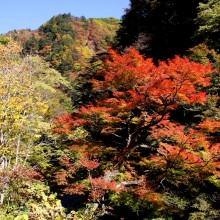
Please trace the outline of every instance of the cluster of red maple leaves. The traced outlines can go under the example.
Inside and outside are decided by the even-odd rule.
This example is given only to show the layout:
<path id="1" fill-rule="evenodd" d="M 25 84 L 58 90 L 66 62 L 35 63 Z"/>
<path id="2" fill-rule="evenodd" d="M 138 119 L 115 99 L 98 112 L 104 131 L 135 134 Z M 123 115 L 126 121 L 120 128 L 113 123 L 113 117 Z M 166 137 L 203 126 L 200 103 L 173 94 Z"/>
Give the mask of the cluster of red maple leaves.
<path id="1" fill-rule="evenodd" d="M 220 145 L 215 135 L 220 129 L 220 122 L 208 118 L 195 123 L 185 123 L 183 118 L 173 117 L 173 114 L 178 113 L 179 108 L 185 106 L 189 107 L 206 105 L 207 99 L 206 87 L 210 86 L 210 74 L 214 72 L 211 65 L 204 65 L 190 61 L 186 58 L 175 57 L 174 59 L 155 65 L 151 59 L 147 59 L 131 48 L 126 54 L 120 55 L 113 50 L 109 51 L 109 57 L 104 61 L 103 66 L 97 73 L 99 80 L 91 80 L 94 90 L 100 94 L 94 102 L 82 107 L 74 114 L 58 117 L 55 122 L 54 132 L 62 136 L 69 136 L 71 140 L 71 146 L 67 146 L 69 153 L 60 160 L 61 165 L 66 168 L 56 173 L 61 185 L 64 185 L 67 192 L 75 194 L 90 194 L 89 198 L 94 201 L 98 201 L 106 195 L 111 193 L 119 195 L 126 192 L 132 194 L 138 199 L 155 204 L 164 204 L 164 194 L 168 192 L 174 192 L 176 189 L 191 192 L 206 182 L 219 178 L 220 163 L 219 159 Z"/>

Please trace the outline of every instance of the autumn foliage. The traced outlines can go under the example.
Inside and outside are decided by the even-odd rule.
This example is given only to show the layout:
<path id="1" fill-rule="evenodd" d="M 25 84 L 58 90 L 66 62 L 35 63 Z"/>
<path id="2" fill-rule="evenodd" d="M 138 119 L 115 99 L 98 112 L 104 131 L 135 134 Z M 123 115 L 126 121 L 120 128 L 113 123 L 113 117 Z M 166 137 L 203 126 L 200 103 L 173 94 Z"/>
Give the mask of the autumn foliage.
<path id="1" fill-rule="evenodd" d="M 220 201 L 220 80 L 220 57 L 217 42 L 219 33 L 218 10 L 219 0 L 208 0 L 207 5 L 203 0 L 180 3 L 176 1 L 150 1 L 130 1 L 130 9 L 126 9 L 121 21 L 114 18 L 94 18 L 90 19 L 74 17 L 70 14 L 62 14 L 55 16 L 36 30 L 15 30 L 0 38 L 0 219 L 84 219 L 88 220 L 109 219 L 133 219 L 137 220 L 150 219 L 220 219 L 219 205 Z M 147 58 L 143 54 L 152 58 Z"/>
<path id="2" fill-rule="evenodd" d="M 104 63 L 102 68 L 97 72 L 99 80 L 92 79 L 93 89 L 100 94 L 95 102 L 82 107 L 67 121 L 66 116 L 58 118 L 54 131 L 59 135 L 72 135 L 72 146 L 68 148 L 69 162 L 65 169 L 66 176 L 71 173 L 72 177 L 66 179 L 66 191 L 76 193 L 76 186 L 81 190 L 77 193 L 86 192 L 90 194 L 89 198 L 100 202 L 107 193 L 116 203 L 126 195 L 134 202 L 129 205 L 142 201 L 147 201 L 146 204 L 151 204 L 156 210 L 159 203 L 161 213 L 170 208 L 170 204 L 166 198 L 172 195 L 176 198 L 183 196 L 188 203 L 190 198 L 186 196 L 184 192 L 192 193 L 195 188 L 199 189 L 190 199 L 196 198 L 199 190 L 205 191 L 208 184 L 215 184 L 220 175 L 219 170 L 220 163 L 219 158 L 220 145 L 208 135 L 219 129 L 219 123 L 208 119 L 200 124 L 187 124 L 182 120 L 176 121 L 172 116 L 180 107 L 205 105 L 208 98 L 204 88 L 210 85 L 210 74 L 214 71 L 210 65 L 202 65 L 177 56 L 173 59 L 166 62 L 160 62 L 158 66 L 154 65 L 151 59 L 146 59 L 134 49 L 130 49 L 126 54 L 121 55 L 112 50 L 108 52 L 109 56 Z M 66 125 L 59 127 L 61 119 L 65 121 Z M 177 213 L 178 208 L 170 212 Z"/>

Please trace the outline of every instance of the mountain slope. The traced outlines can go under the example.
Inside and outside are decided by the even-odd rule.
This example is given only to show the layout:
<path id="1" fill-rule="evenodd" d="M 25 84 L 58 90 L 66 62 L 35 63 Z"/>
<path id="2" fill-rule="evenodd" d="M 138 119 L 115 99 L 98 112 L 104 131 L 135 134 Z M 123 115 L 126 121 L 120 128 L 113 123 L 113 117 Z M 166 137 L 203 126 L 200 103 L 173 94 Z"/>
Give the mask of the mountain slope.
<path id="1" fill-rule="evenodd" d="M 17 30 L 7 33 L 14 39 L 22 43 L 23 47 L 23 54 L 38 54 L 51 63 L 53 67 L 65 75 L 69 75 L 70 73 L 81 72 L 84 68 L 89 60 L 94 54 L 106 51 L 111 45 L 114 39 L 116 32 L 119 27 L 120 21 L 114 18 L 93 18 L 87 19 L 84 17 L 79 18 L 75 17 L 70 14 L 61 14 L 51 18 L 51 19 L 44 24 L 40 26 L 38 30 L 33 31 L 29 30 Z"/>

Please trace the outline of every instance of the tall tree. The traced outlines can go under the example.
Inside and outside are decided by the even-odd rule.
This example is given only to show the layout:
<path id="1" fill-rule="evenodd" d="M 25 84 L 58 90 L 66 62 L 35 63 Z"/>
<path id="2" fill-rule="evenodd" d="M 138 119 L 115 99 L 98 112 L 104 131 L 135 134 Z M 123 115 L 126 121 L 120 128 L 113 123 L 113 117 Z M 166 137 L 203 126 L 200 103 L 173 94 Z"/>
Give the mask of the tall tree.
<path id="1" fill-rule="evenodd" d="M 158 66 L 154 65 L 151 59 L 144 59 L 137 51 L 132 49 L 127 54 L 119 55 L 114 51 L 110 51 L 110 57 L 104 63 L 102 69 L 98 71 L 99 79 L 92 81 L 94 90 L 100 93 L 94 103 L 87 104 L 73 115 L 67 115 L 57 118 L 54 130 L 57 134 L 69 141 L 69 146 L 60 160 L 62 167 L 56 174 L 59 184 L 66 187 L 65 191 L 73 194 L 77 193 L 89 195 L 89 202 L 97 203 L 96 209 L 103 213 L 105 205 L 113 204 L 114 208 L 124 204 L 132 210 L 144 212 L 149 218 L 162 217 L 187 218 L 190 212 L 189 207 L 196 204 L 197 200 L 207 202 L 213 212 L 212 216 L 216 217 L 218 213 L 212 205 L 212 200 L 206 198 L 218 195 L 215 190 L 218 186 L 219 165 L 218 156 L 220 151 L 218 142 L 214 134 L 219 131 L 220 122 L 207 120 L 199 125 L 190 126 L 185 123 L 180 124 L 169 114 L 180 106 L 203 105 L 207 102 L 206 93 L 200 89 L 210 85 L 210 77 L 206 76 L 213 71 L 210 65 L 203 65 L 178 57 L 168 62 L 160 62 Z M 209 184 L 213 185 L 213 192 L 207 191 Z M 200 193 L 204 193 L 205 197 L 199 198 Z"/>
<path id="2" fill-rule="evenodd" d="M 206 44 L 217 51 L 219 54 L 220 50 L 220 1 L 216 0 L 208 0 L 210 1 L 206 1 L 206 3 L 200 3 L 199 6 L 199 11 L 198 16 L 196 20 L 197 21 L 199 25 L 199 30 L 198 28 L 197 34 L 201 41 L 205 41 Z"/>
<path id="3" fill-rule="evenodd" d="M 52 79 L 46 80 L 47 71 L 52 72 L 50 68 L 37 57 L 20 57 L 21 47 L 16 42 L 10 41 L 6 44 L 0 44 L 0 165 L 0 219 L 7 219 L 36 219 L 51 219 L 52 212 L 54 216 L 63 216 L 63 209 L 57 200 L 55 195 L 49 195 L 49 189 L 42 181 L 42 174 L 43 169 L 49 166 L 47 159 L 50 146 L 42 137 L 49 133 L 50 124 L 49 119 L 54 113 L 50 111 L 51 107 L 59 102 L 53 95 L 58 94 L 55 89 L 53 90 L 52 86 L 59 86 L 66 81 L 55 70 L 56 76 L 52 84 Z M 49 105 L 52 100 L 53 104 Z M 41 204 L 40 208 L 37 203 Z"/>

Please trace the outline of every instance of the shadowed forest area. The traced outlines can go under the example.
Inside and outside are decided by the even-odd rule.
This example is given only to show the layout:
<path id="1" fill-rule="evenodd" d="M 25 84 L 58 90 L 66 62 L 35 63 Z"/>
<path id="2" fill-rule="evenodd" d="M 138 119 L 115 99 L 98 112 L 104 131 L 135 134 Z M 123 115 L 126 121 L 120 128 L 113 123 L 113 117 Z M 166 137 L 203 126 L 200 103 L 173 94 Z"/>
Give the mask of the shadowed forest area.
<path id="1" fill-rule="evenodd" d="M 220 57 L 220 0 L 130 0 L 130 5 L 120 20 L 113 18 L 94 18 L 76 17 L 70 14 L 60 14 L 53 17 L 36 30 L 13 30 L 4 35 L 0 35 L 0 219 L 11 220 L 146 220 L 202 219 L 207 220 L 220 219 Z"/>

